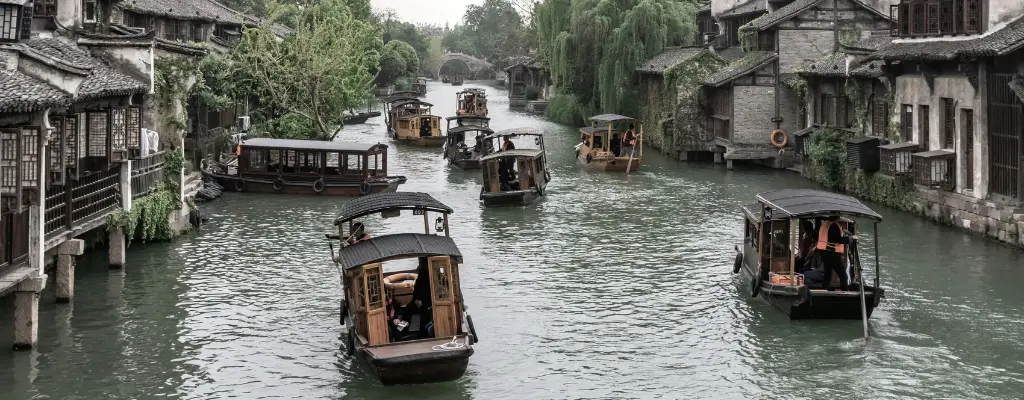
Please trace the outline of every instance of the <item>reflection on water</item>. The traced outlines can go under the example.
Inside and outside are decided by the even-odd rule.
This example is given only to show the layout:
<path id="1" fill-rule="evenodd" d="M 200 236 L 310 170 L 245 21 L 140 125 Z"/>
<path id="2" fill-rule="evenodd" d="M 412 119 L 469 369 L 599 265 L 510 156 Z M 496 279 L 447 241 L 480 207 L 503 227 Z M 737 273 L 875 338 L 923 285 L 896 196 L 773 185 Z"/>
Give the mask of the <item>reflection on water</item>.
<path id="1" fill-rule="evenodd" d="M 339 278 L 322 235 L 345 199 L 229 193 L 205 208 L 213 220 L 199 232 L 169 244 L 133 244 L 125 271 L 108 271 L 101 251 L 79 260 L 74 304 L 55 306 L 51 289 L 42 297 L 39 350 L 12 353 L 9 323 L 0 333 L 0 398 L 340 398 L 365 399 L 732 398 L 1017 398 L 1023 389 L 1024 353 L 1019 339 L 1024 333 L 1024 292 L 1018 290 L 1024 259 L 1019 252 L 884 208 L 879 240 L 886 298 L 872 317 L 872 342 L 864 345 L 859 321 L 791 321 L 746 293 L 745 284 L 730 273 L 734 244 L 742 237 L 741 207 L 758 192 L 783 187 L 813 187 L 792 173 L 740 167 L 733 171 L 706 164 L 683 164 L 647 151 L 644 168 L 630 176 L 581 172 L 573 159 L 576 132 L 528 114 L 508 111 L 505 93 L 488 88 L 493 129 L 533 126 L 545 129 L 552 178 L 546 199 L 527 207 L 482 208 L 478 200 L 482 172 L 448 168 L 439 150 L 390 146 L 389 171 L 410 178 L 400 190 L 428 192 L 455 209 L 450 228 L 465 257 L 462 288 L 481 338 L 464 379 L 431 386 L 381 387 L 344 353 L 338 314 Z M 388 143 L 380 117 L 365 125 L 347 127 L 340 140 Z M 375 234 L 422 230 L 422 219 L 408 217 L 387 220 L 367 219 L 368 229 Z M 437 116 L 453 115 L 456 88 L 431 82 L 429 99 Z M 0 322 L 13 320 L 9 302 L 0 307 Z"/>

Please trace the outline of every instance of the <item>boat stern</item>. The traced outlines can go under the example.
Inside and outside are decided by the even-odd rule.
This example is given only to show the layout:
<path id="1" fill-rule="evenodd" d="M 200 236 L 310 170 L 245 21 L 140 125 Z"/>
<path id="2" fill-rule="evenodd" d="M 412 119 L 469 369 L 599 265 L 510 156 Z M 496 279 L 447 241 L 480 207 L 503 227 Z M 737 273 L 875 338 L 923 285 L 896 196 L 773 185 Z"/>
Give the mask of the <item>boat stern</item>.
<path id="1" fill-rule="evenodd" d="M 363 349 L 366 360 L 383 385 L 436 383 L 452 381 L 462 377 L 468 366 L 468 360 L 474 353 L 471 343 L 472 339 L 465 333 L 455 337 L 454 341 L 450 338 L 431 339 L 392 343 Z"/>

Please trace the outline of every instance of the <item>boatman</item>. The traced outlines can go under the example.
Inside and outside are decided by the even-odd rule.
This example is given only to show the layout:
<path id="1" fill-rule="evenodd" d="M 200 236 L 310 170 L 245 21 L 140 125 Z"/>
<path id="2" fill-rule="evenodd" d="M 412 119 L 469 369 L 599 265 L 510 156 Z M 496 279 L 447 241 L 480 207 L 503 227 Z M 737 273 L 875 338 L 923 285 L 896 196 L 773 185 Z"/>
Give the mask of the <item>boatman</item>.
<path id="1" fill-rule="evenodd" d="M 621 153 L 620 157 L 627 157 L 633 154 L 634 147 L 636 143 L 636 136 L 634 130 L 634 124 L 630 124 L 628 129 L 622 138 L 621 143 Z"/>
<path id="2" fill-rule="evenodd" d="M 833 271 L 839 276 L 840 290 L 847 291 L 849 288 L 849 281 L 843 265 L 843 258 L 846 254 L 847 246 L 854 240 L 858 239 L 857 235 L 850 236 L 846 236 L 839 222 L 839 216 L 831 216 L 820 226 L 816 248 L 821 258 L 824 269 L 824 284 L 826 288 L 830 285 Z"/>

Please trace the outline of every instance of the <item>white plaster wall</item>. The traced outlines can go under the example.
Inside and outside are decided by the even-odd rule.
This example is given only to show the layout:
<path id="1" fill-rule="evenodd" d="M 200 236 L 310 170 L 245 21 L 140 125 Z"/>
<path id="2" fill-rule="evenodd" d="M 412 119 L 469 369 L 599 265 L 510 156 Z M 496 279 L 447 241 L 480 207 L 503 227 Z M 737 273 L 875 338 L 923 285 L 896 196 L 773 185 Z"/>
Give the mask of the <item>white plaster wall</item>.
<path id="1" fill-rule="evenodd" d="M 69 27 L 82 27 L 81 16 L 82 14 L 81 9 L 82 1 L 78 0 L 58 0 L 56 20 L 62 25 Z"/>
<path id="2" fill-rule="evenodd" d="M 21 57 L 18 66 L 18 71 L 56 87 L 68 93 L 76 94 L 80 85 L 84 82 L 86 76 L 68 73 L 57 69 L 28 57 Z"/>
<path id="3" fill-rule="evenodd" d="M 750 0 L 711 0 L 711 9 L 712 15 L 716 17 L 722 13 L 731 9 L 741 4 L 745 3 Z M 767 0 L 760 0 L 763 1 L 767 4 Z"/>
<path id="4" fill-rule="evenodd" d="M 1023 15 L 1024 15 L 1024 0 L 988 0 L 988 28 L 997 28 Z"/>
<path id="5" fill-rule="evenodd" d="M 985 164 L 982 153 L 987 149 L 982 138 L 986 129 L 980 116 L 986 112 L 980 95 L 963 75 L 944 75 L 934 77 L 934 87 L 930 90 L 922 75 L 917 73 L 899 76 L 896 80 L 896 90 L 897 112 L 901 114 L 905 104 L 914 105 L 913 142 L 920 144 L 922 132 L 920 128 L 921 106 L 929 106 L 929 148 L 923 151 L 944 149 L 955 151 L 957 155 L 957 193 L 963 193 L 964 182 L 968 179 L 973 180 L 974 185 L 973 196 L 980 198 L 987 190 L 983 177 Z M 953 148 L 944 148 L 942 133 L 943 116 L 942 107 L 942 98 L 954 99 L 956 120 L 954 131 L 954 141 Z M 974 109 L 974 139 L 973 160 L 966 160 L 964 156 L 964 131 L 961 120 L 964 109 Z M 967 177 L 964 165 L 968 162 L 974 163 L 974 176 Z"/>

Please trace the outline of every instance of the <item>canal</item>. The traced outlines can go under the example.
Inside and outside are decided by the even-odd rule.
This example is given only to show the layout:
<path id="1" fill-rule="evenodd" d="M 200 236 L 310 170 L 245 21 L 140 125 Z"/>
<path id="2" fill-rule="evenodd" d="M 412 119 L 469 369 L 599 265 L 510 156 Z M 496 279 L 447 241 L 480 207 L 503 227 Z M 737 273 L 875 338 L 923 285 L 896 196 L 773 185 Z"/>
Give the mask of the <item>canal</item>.
<path id="1" fill-rule="evenodd" d="M 731 274 L 735 243 L 743 236 L 739 208 L 759 192 L 776 188 L 813 186 L 790 171 L 678 163 L 649 150 L 642 170 L 629 176 L 580 172 L 574 164 L 575 130 L 508 109 L 505 92 L 488 87 L 493 128 L 531 126 L 544 128 L 553 178 L 547 198 L 531 207 L 483 209 L 478 200 L 480 175 L 448 168 L 439 151 L 391 146 L 388 162 L 392 173 L 409 177 L 401 191 L 426 191 L 456 209 L 451 231 L 466 257 L 461 284 L 481 338 L 464 379 L 427 387 L 380 387 L 344 354 L 338 317 L 339 279 L 323 237 L 343 199 L 229 193 L 204 208 L 212 220 L 198 232 L 166 244 L 132 244 L 125 271 L 107 270 L 104 253 L 80 257 L 73 305 L 55 305 L 51 287 L 43 293 L 38 350 L 13 353 L 10 301 L 0 306 L 0 399 L 298 398 L 397 399 L 758 398 L 1017 398 L 1024 388 L 1024 255 L 1015 250 L 876 205 L 886 220 L 879 227 L 886 298 L 870 320 L 874 338 L 865 345 L 859 321 L 792 322 L 746 293 L 746 284 Z M 431 82 L 428 96 L 437 115 L 453 115 L 456 88 Z M 386 141 L 381 117 L 366 125 L 347 127 L 341 141 Z M 373 234 L 421 229 L 417 219 L 368 220 Z"/>

